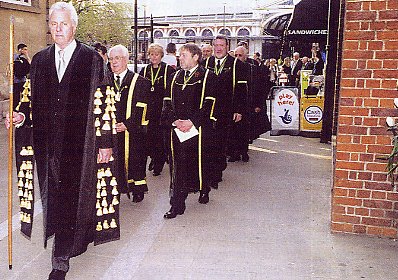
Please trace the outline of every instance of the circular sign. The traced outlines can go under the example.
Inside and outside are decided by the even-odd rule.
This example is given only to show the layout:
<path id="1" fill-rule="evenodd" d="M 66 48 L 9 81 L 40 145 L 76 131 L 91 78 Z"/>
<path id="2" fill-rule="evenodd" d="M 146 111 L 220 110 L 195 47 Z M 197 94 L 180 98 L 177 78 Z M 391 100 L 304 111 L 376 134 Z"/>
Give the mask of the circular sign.
<path id="1" fill-rule="evenodd" d="M 299 116 L 299 105 L 298 100 L 296 95 L 291 89 L 285 88 L 275 93 L 275 97 L 273 102 L 274 114 L 277 120 L 280 125 L 286 128 L 294 126 L 298 120 Z"/>
<path id="2" fill-rule="evenodd" d="M 304 117 L 307 122 L 311 124 L 316 124 L 320 122 L 321 121 L 323 116 L 323 112 L 321 108 L 317 106 L 310 106 L 308 107 L 307 107 L 304 113 Z"/>

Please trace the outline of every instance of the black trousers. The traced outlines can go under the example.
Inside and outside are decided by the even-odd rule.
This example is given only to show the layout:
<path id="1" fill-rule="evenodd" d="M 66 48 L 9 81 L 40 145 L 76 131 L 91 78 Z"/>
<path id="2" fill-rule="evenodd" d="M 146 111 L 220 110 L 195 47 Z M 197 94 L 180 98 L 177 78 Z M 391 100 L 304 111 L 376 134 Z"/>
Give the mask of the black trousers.
<path id="1" fill-rule="evenodd" d="M 74 242 L 74 231 L 71 229 L 67 230 L 63 230 L 56 233 L 53 244 L 52 259 L 52 268 L 55 269 L 67 272 L 69 269 L 69 262 Z"/>
<path id="2" fill-rule="evenodd" d="M 188 191 L 186 190 L 173 190 L 170 199 L 170 203 L 171 207 L 177 211 L 177 212 L 181 212 L 185 211 L 186 206 L 185 205 L 185 201 L 188 195 Z"/>

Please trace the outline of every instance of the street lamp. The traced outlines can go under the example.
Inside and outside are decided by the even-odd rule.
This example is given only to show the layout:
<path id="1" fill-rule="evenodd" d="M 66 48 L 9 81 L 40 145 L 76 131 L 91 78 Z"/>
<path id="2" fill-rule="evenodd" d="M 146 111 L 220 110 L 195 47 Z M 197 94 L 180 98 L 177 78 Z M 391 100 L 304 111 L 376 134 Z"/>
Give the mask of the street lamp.
<path id="1" fill-rule="evenodd" d="M 137 0 L 134 0 L 134 72 L 137 73 L 138 71 L 138 32 L 138 9 Z"/>
<path id="2" fill-rule="evenodd" d="M 225 19 L 226 15 L 226 4 L 224 1 L 223 6 L 224 4 L 223 9 L 223 29 L 225 33 L 226 23 L 226 17 Z"/>
<path id="3" fill-rule="evenodd" d="M 143 54 L 143 61 L 145 64 L 147 60 L 146 53 L 146 28 L 144 31 L 143 48 L 142 46 Z M 146 26 L 146 6 L 145 4 L 143 5 L 144 11 L 144 26 Z"/>

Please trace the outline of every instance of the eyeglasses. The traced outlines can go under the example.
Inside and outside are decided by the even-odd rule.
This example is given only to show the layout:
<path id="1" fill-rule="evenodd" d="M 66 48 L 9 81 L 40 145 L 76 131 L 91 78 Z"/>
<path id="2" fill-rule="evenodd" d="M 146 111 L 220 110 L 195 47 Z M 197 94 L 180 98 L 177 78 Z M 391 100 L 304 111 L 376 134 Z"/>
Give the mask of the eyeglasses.
<path id="1" fill-rule="evenodd" d="M 113 62 L 111 61 L 116 61 L 116 62 L 120 61 L 125 57 L 118 56 L 114 56 L 116 57 L 111 57 L 110 56 L 109 61 Z"/>

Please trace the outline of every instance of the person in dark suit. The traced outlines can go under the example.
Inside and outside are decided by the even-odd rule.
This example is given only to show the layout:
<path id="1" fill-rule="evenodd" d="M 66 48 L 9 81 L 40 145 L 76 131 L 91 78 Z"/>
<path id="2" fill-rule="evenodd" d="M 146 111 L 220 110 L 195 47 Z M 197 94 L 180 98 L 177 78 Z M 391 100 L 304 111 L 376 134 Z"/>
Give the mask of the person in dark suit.
<path id="1" fill-rule="evenodd" d="M 302 59 L 303 64 L 302 65 L 302 70 L 313 70 L 314 65 L 313 64 L 309 59 L 308 57 L 304 56 Z"/>
<path id="2" fill-rule="evenodd" d="M 13 90 L 14 106 L 14 110 L 16 106 L 17 106 L 21 96 L 21 94 L 24 89 L 24 85 L 27 79 L 27 77 L 30 71 L 30 64 L 31 60 L 28 53 L 28 49 L 27 44 L 21 43 L 17 45 L 18 53 L 14 55 L 14 77 Z"/>
<path id="3" fill-rule="evenodd" d="M 148 154 L 151 158 L 151 161 L 149 165 L 149 170 L 153 172 L 153 176 L 159 176 L 163 169 L 165 163 L 167 159 L 166 150 L 164 143 L 164 130 L 160 123 L 161 111 L 162 111 L 163 99 L 165 95 L 166 88 L 170 78 L 175 71 L 173 67 L 161 61 L 164 54 L 164 51 L 162 46 L 158 44 L 151 44 L 148 48 L 148 53 L 150 64 L 141 69 L 140 74 L 151 82 L 151 88 L 149 93 L 151 96 L 152 104 L 150 104 L 151 110 L 150 122 L 148 125 L 148 135 L 147 148 Z"/>
<path id="4" fill-rule="evenodd" d="M 214 188 L 218 188 L 218 183 L 222 181 L 222 173 L 225 169 L 227 165 L 226 160 L 226 155 L 227 144 L 230 146 L 239 146 L 239 139 L 230 134 L 231 128 L 239 123 L 247 110 L 247 72 L 243 63 L 238 59 L 228 55 L 228 41 L 226 37 L 222 35 L 218 35 L 213 42 L 214 55 L 201 63 L 218 76 L 219 89 L 216 97 L 217 100 L 215 112 L 217 120 L 216 127 L 216 135 L 213 148 L 214 154 L 213 163 L 214 181 L 212 185 Z M 232 160 L 239 160 L 239 155 L 231 155 Z"/>
<path id="5" fill-rule="evenodd" d="M 117 143 L 115 148 L 117 172 L 117 180 L 122 193 L 133 193 L 132 202 L 141 202 L 144 198 L 144 193 L 148 191 L 146 176 L 146 171 L 147 155 L 146 151 L 147 137 L 147 130 L 148 124 L 152 121 L 149 117 L 150 97 L 150 82 L 141 76 L 127 69 L 128 57 L 128 52 L 127 48 L 121 45 L 116 45 L 109 50 L 109 57 L 112 71 L 111 84 L 114 88 L 116 93 L 115 97 L 116 103 L 116 121 Z"/>
<path id="6" fill-rule="evenodd" d="M 315 75 L 323 75 L 324 65 L 324 61 L 323 61 L 321 53 L 319 51 L 315 51 L 315 54 L 313 56 L 314 65 L 312 74 Z"/>
<path id="7" fill-rule="evenodd" d="M 234 133 L 234 137 L 241 137 L 240 145 L 235 153 L 242 156 L 242 161 L 247 162 L 249 161 L 248 149 L 249 143 L 258 138 L 261 134 L 266 132 L 271 129 L 269 120 L 267 115 L 265 103 L 266 97 L 268 93 L 267 89 L 269 89 L 269 70 L 264 66 L 259 66 L 255 64 L 251 64 L 247 59 L 248 55 L 247 49 L 242 46 L 235 48 L 235 56 L 245 64 L 248 72 L 248 97 L 247 95 L 248 112 L 246 118 L 242 118 L 242 125 L 241 130 L 236 130 Z"/>
<path id="8" fill-rule="evenodd" d="M 298 87 L 299 86 L 300 78 L 300 71 L 302 68 L 302 62 L 300 58 L 300 54 L 297 52 L 296 51 L 293 55 L 293 59 L 291 61 L 291 72 L 290 85 Z"/>
<path id="9" fill-rule="evenodd" d="M 212 168 L 210 159 L 211 153 L 209 144 L 213 136 L 213 123 L 215 120 L 213 116 L 215 101 L 216 79 L 215 74 L 198 64 L 201 59 L 201 50 L 197 45 L 191 44 L 185 44 L 180 49 L 180 57 L 181 69 L 175 73 L 167 91 L 168 95 L 165 99 L 162 114 L 162 121 L 169 129 L 170 148 L 169 159 L 171 173 L 170 190 L 170 210 L 164 214 L 164 219 L 171 219 L 185 212 L 185 200 L 190 192 L 195 192 L 207 189 L 204 193 L 207 194 L 199 199 L 199 203 L 206 203 L 210 200 L 208 194 L 210 190 L 209 177 L 209 172 Z M 182 137 L 187 134 L 191 136 L 187 137 L 184 141 Z"/>
<path id="10" fill-rule="evenodd" d="M 86 251 L 89 243 L 95 240 L 96 232 L 96 181 L 97 163 L 107 163 L 111 159 L 112 151 L 110 137 L 96 137 L 94 123 L 94 95 L 98 86 L 102 84 L 104 76 L 103 60 L 94 49 L 74 39 L 78 21 L 77 12 L 71 4 L 64 2 L 57 2 L 50 7 L 49 14 L 49 27 L 54 44 L 37 53 L 32 59 L 31 70 L 32 117 L 33 125 L 33 143 L 43 210 L 45 245 L 50 237 L 55 236 L 52 254 L 52 270 L 48 279 L 64 279 L 69 267 L 69 259 Z M 13 123 L 21 123 L 25 118 L 16 112 L 13 118 Z M 101 243 L 109 240 L 101 239 Z M 107 233 L 103 231 L 103 238 Z M 114 235 L 111 240 L 117 239 Z"/>

